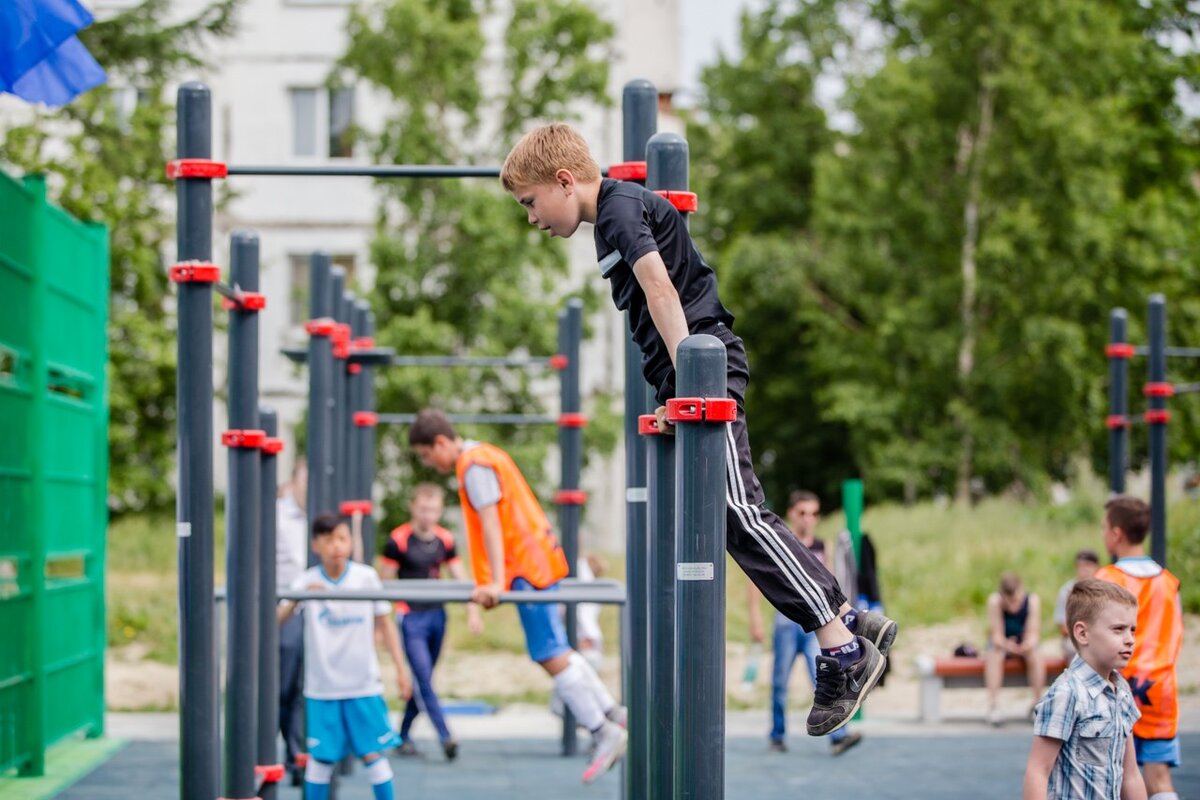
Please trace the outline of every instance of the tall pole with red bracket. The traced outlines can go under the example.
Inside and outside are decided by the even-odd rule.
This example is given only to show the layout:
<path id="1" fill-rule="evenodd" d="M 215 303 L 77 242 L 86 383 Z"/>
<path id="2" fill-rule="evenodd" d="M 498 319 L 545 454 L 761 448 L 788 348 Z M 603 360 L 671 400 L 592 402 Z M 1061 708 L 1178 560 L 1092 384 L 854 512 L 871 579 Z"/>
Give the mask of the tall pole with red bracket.
<path id="1" fill-rule="evenodd" d="M 1174 394 L 1174 387 L 1166 381 L 1166 318 L 1165 299 L 1162 294 L 1152 294 L 1148 303 L 1148 382 L 1143 390 L 1149 400 L 1145 418 L 1149 431 L 1151 532 L 1151 557 L 1162 566 L 1166 567 L 1166 515 L 1167 427 L 1171 415 L 1167 408 L 1167 399 Z"/>
<path id="2" fill-rule="evenodd" d="M 1126 472 L 1128 467 L 1128 442 L 1130 421 L 1128 415 L 1128 365 L 1135 352 L 1133 345 L 1127 342 L 1127 311 L 1123 308 L 1116 308 L 1110 312 L 1110 334 L 1106 354 L 1109 361 L 1109 413 L 1106 422 L 1109 433 L 1109 486 L 1112 494 L 1122 494 L 1125 489 Z"/>

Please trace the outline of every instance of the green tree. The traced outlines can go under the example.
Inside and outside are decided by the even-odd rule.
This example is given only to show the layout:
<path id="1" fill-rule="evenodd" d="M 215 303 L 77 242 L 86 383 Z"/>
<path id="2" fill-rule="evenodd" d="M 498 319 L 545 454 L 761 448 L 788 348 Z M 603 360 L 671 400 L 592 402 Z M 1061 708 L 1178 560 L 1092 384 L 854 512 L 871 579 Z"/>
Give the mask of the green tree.
<path id="1" fill-rule="evenodd" d="M 56 202 L 76 217 L 106 222 L 111 238 L 110 377 L 110 505 L 114 511 L 165 506 L 173 497 L 175 353 L 172 314 L 164 301 L 169 292 L 162 256 L 173 250 L 172 185 L 165 177 L 164 166 L 174 153 L 173 100 L 164 93 L 173 80 L 202 64 L 202 48 L 209 39 L 231 34 L 236 0 L 216 0 L 191 18 L 171 23 L 169 0 L 146 0 L 138 6 L 100 21 L 81 32 L 80 39 L 108 72 L 110 82 L 88 92 L 60 110 L 34 110 L 31 122 L 4 129 L 0 160 L 11 169 L 49 174 L 49 188 Z"/>
<path id="2" fill-rule="evenodd" d="M 491 3 L 462 0 L 385 0 L 351 12 L 348 47 L 334 80 L 363 82 L 388 100 L 389 114 L 380 132 L 364 135 L 378 163 L 498 163 L 521 132 L 539 119 L 574 117 L 582 107 L 608 104 L 608 66 L 613 28 L 584 0 L 515 0 L 502 16 Z M 379 343 L 409 354 L 547 354 L 555 351 L 556 316 L 568 295 L 594 302 L 594 289 L 568 281 L 565 252 L 527 224 L 520 210 L 495 182 L 398 180 L 381 183 L 378 232 L 371 249 L 377 271 L 372 299 Z M 537 376 L 490 370 L 391 369 L 380 370 L 378 405 L 383 410 L 414 410 L 431 404 L 449 411 L 535 412 L 537 386 L 552 386 Z M 392 489 L 385 509 L 392 520 L 405 514 L 402 488 L 410 485 L 415 465 L 409 457 L 405 430 L 387 429 L 381 441 L 381 476 Z M 465 431 L 506 445 L 535 480 L 555 433 L 534 428 L 469 429 Z M 496 30 L 500 22 L 503 62 L 489 62 L 487 30 Z M 589 448 L 596 443 L 595 433 L 612 438 L 589 428 Z"/>

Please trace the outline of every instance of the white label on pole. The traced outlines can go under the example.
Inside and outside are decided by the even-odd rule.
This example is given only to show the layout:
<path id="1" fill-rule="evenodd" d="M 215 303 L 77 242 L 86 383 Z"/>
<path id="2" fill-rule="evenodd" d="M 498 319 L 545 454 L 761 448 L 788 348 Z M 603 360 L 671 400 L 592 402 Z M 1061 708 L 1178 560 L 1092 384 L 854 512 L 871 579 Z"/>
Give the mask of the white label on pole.
<path id="1" fill-rule="evenodd" d="M 694 562 L 690 563 L 677 563 L 677 580 L 684 581 L 710 581 L 714 579 L 714 564 L 711 562 Z"/>
<path id="2" fill-rule="evenodd" d="M 184 538 L 191 536 L 191 522 L 177 522 L 177 537 Z"/>
<path id="3" fill-rule="evenodd" d="M 648 498 L 648 491 L 647 487 L 630 487 L 626 489 L 626 501 L 629 503 L 647 502 Z"/>

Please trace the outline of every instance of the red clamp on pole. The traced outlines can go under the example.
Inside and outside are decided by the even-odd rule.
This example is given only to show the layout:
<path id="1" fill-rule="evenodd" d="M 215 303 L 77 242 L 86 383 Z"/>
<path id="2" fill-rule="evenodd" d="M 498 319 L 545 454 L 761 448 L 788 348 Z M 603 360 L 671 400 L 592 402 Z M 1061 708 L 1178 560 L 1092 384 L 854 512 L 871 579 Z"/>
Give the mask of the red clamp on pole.
<path id="1" fill-rule="evenodd" d="M 648 173 L 647 161 L 630 161 L 611 165 L 608 170 L 608 177 L 618 180 L 629 181 L 646 181 Z"/>
<path id="2" fill-rule="evenodd" d="M 226 178 L 228 174 L 227 164 L 209 159 L 189 158 L 170 160 L 166 165 L 166 177 L 173 180 L 183 178 Z"/>
<path id="3" fill-rule="evenodd" d="M 737 409 L 735 400 L 728 398 L 672 398 L 667 400 L 667 420 L 673 423 L 702 421 L 717 422 L 730 422 L 736 420 Z"/>
<path id="4" fill-rule="evenodd" d="M 352 349 L 358 351 L 369 350 L 375 348 L 375 341 L 373 337 L 357 337 L 351 343 Z"/>
<path id="5" fill-rule="evenodd" d="M 231 299 L 226 297 L 222 297 L 221 305 L 223 309 L 228 310 L 255 311 L 256 312 L 265 309 L 266 305 L 266 300 L 265 295 L 259 293 L 243 292 L 237 300 Z"/>
<path id="6" fill-rule="evenodd" d="M 563 489 L 556 492 L 554 496 L 554 502 L 558 505 L 582 505 L 586 504 L 587 498 L 587 492 L 577 489 Z"/>
<path id="7" fill-rule="evenodd" d="M 370 411 L 359 411 L 352 415 L 353 425 L 360 427 L 375 427 L 378 423 L 378 413 Z"/>
<path id="8" fill-rule="evenodd" d="M 316 318 L 305 323 L 305 331 L 311 336 L 333 337 L 337 323 L 331 318 Z"/>
<path id="9" fill-rule="evenodd" d="M 261 785 L 278 783 L 283 780 L 285 773 L 285 769 L 283 764 L 275 764 L 271 765 L 257 765 L 255 768 L 255 775 Z"/>
<path id="10" fill-rule="evenodd" d="M 639 435 L 659 435 L 661 432 L 658 427 L 656 414 L 646 414 L 638 416 L 638 431 Z"/>
<path id="11" fill-rule="evenodd" d="M 1130 427 L 1131 423 L 1128 417 L 1123 415 L 1110 415 L 1106 417 L 1106 427 L 1111 430 L 1113 429 L 1126 428 Z"/>
<path id="12" fill-rule="evenodd" d="M 582 428 L 586 426 L 587 422 L 587 417 L 585 414 L 576 412 L 563 412 L 558 419 L 558 426 L 565 428 Z"/>
<path id="13" fill-rule="evenodd" d="M 343 323 L 336 323 L 332 338 L 333 358 L 344 359 L 349 358 L 351 350 L 351 325 Z"/>
<path id="14" fill-rule="evenodd" d="M 1149 397 L 1173 397 L 1175 394 L 1175 388 L 1172 384 L 1164 382 L 1149 382 L 1144 385 L 1143 390 L 1144 396 Z"/>
<path id="15" fill-rule="evenodd" d="M 219 281 L 221 276 L 221 268 L 209 262 L 195 261 L 176 263 L 170 267 L 168 271 L 169 279 L 175 283 L 195 283 L 204 282 L 211 283 Z"/>
<path id="16" fill-rule="evenodd" d="M 271 455 L 276 455 L 284 450 L 284 443 L 283 439 L 275 437 L 268 437 L 262 442 L 261 449 L 264 454 Z"/>
<path id="17" fill-rule="evenodd" d="M 361 374 L 362 370 L 362 364 L 347 364 L 347 373 L 351 375 L 356 375 Z"/>
<path id="18" fill-rule="evenodd" d="M 1164 409 L 1149 409 L 1144 414 L 1144 419 L 1147 424 L 1168 424 L 1171 416 L 1171 411 Z"/>
<path id="19" fill-rule="evenodd" d="M 373 509 L 373 503 L 369 500 L 351 500 L 340 503 L 340 513 L 344 516 L 352 516 L 355 514 L 361 514 L 365 516 L 371 514 Z"/>
<path id="20" fill-rule="evenodd" d="M 568 356 L 561 354 L 554 354 L 549 359 L 549 365 L 552 369 L 561 371 L 566 369 L 569 363 L 569 359 Z"/>
<path id="21" fill-rule="evenodd" d="M 258 449 L 262 447 L 267 438 L 265 431 L 259 430 L 227 430 L 222 433 L 221 441 L 224 446 L 232 448 L 247 448 Z"/>
<path id="22" fill-rule="evenodd" d="M 1135 349 L 1134 345 L 1127 343 L 1111 343 L 1105 347 L 1105 356 L 1111 359 L 1129 359 L 1134 357 L 1135 353 Z"/>
<path id="23" fill-rule="evenodd" d="M 694 213 L 698 211 L 698 197 L 695 193 L 687 191 L 663 190 L 658 190 L 655 193 L 667 199 L 676 209 L 682 213 Z"/>

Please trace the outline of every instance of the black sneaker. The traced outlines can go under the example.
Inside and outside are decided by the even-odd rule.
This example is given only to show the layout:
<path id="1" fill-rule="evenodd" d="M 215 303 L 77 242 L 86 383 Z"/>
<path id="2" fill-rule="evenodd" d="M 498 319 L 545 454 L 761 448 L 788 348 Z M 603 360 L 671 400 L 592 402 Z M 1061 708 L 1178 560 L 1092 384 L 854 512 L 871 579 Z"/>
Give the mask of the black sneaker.
<path id="1" fill-rule="evenodd" d="M 872 642 L 883 656 L 887 657 L 898 633 L 898 624 L 881 613 L 869 610 L 858 613 L 856 628 L 858 635 Z"/>
<path id="2" fill-rule="evenodd" d="M 396 754 L 402 757 L 421 757 L 422 755 L 413 742 L 407 739 L 395 750 Z"/>
<path id="3" fill-rule="evenodd" d="M 458 743 L 452 739 L 442 741 L 442 747 L 447 761 L 453 761 L 456 759 L 458 750 Z"/>
<path id="4" fill-rule="evenodd" d="M 816 686 L 813 706 L 807 719 L 807 732 L 813 736 L 823 736 L 845 725 L 860 707 L 866 696 L 882 676 L 887 661 L 872 642 L 858 635 L 857 640 L 863 656 L 849 667 L 843 670 L 835 657 L 820 655 L 816 657 Z"/>
<path id="5" fill-rule="evenodd" d="M 787 746 L 784 740 L 770 739 L 768 746 L 768 751 L 771 752 L 786 753 L 788 750 Z"/>
<path id="6" fill-rule="evenodd" d="M 862 741 L 862 734 L 858 732 L 853 732 L 839 740 L 831 743 L 831 754 L 834 756 L 839 756 Z"/>

